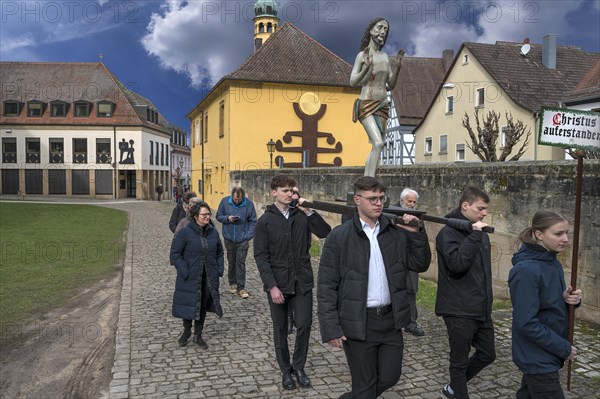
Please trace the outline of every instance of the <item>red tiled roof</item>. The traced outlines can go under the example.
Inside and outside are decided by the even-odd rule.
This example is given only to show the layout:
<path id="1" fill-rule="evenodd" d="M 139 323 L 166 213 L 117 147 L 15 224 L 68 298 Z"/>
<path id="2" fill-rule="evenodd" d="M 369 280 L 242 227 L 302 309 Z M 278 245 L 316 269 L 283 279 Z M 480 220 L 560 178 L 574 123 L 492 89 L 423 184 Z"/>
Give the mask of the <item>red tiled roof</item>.
<path id="1" fill-rule="evenodd" d="M 556 46 L 556 69 L 549 69 L 542 63 L 542 44 L 530 44 L 530 50 L 525 57 L 521 53 L 522 43 L 518 43 L 498 41 L 494 44 L 490 44 L 467 42 L 463 43 L 452 65 L 443 78 L 444 83 L 455 66 L 464 48 L 468 48 L 477 61 L 492 77 L 493 83 L 497 83 L 514 102 L 533 112 L 538 112 L 542 106 L 559 106 L 565 95 L 577 85 L 591 66 L 600 59 L 600 53 L 584 52 L 580 48 L 572 46 Z M 439 85 L 434 96 L 436 99 L 443 85 Z M 429 106 L 423 119 L 425 119 L 433 104 L 433 101 Z M 421 126 L 421 121 L 415 130 Z"/>
<path id="2" fill-rule="evenodd" d="M 0 62 L 0 80 L 3 84 L 0 96 L 0 103 L 3 107 L 4 101 L 15 100 L 25 104 L 18 117 L 4 117 L 4 112 L 0 112 L 0 122 L 6 124 L 51 125 L 127 125 L 137 126 L 144 125 L 167 133 L 167 121 L 159 114 L 159 125 L 149 122 L 146 116 L 146 107 L 156 109 L 149 100 L 129 90 L 100 62 L 93 63 L 7 62 Z M 93 104 L 89 117 L 74 117 L 73 101 L 86 100 Z M 50 117 L 50 101 L 59 100 L 69 103 L 66 117 Z M 105 118 L 97 116 L 96 102 L 106 100 L 116 104 L 112 117 Z M 46 103 L 45 110 L 41 117 L 27 117 L 27 101 L 36 100 Z"/>
<path id="3" fill-rule="evenodd" d="M 600 97 L 600 58 L 596 62 L 588 71 L 579 82 L 575 88 L 568 93 L 565 101 L 572 101 L 591 97 L 596 96 Z"/>
<path id="4" fill-rule="evenodd" d="M 397 114 L 399 116 L 401 125 L 417 125 L 424 116 L 436 93 L 437 89 L 442 83 L 445 73 L 442 58 L 428 58 L 404 57 L 396 85 L 392 91 L 392 95 Z"/>
<path id="5" fill-rule="evenodd" d="M 519 54 L 523 43 L 501 42 L 494 44 L 471 43 L 467 42 L 462 45 L 469 49 L 473 55 L 499 86 L 518 104 L 534 112 L 539 111 L 542 106 L 557 106 L 567 93 L 575 87 L 589 69 L 600 57 L 599 53 L 584 52 L 580 48 L 572 46 L 556 46 L 556 69 L 549 69 L 542 62 L 542 44 L 530 44 L 530 50 L 526 56 Z"/>
<path id="6" fill-rule="evenodd" d="M 173 152 L 183 153 L 189 155 L 191 154 L 191 151 L 189 147 L 180 145 L 175 143 L 171 143 L 171 145 Z"/>
<path id="7" fill-rule="evenodd" d="M 300 84 L 350 87 L 349 81 L 352 66 L 290 23 L 284 23 L 279 29 L 270 36 L 258 50 L 248 57 L 237 70 L 222 79 L 227 79 Z"/>

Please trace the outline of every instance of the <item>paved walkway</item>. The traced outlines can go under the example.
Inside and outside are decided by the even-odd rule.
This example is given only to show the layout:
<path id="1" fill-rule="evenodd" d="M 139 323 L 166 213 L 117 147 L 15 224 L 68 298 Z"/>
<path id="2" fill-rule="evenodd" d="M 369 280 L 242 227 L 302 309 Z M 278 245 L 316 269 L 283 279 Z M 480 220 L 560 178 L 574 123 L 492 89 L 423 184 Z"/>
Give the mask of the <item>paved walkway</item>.
<path id="1" fill-rule="evenodd" d="M 334 350 L 320 342 L 317 320 L 315 316 L 306 371 L 312 380 L 312 388 L 285 392 L 280 386 L 280 376 L 274 354 L 268 305 L 252 255 L 248 255 L 247 288 L 252 295 L 245 300 L 228 293 L 226 278 L 221 281 L 222 304 L 226 315 L 220 320 L 213 314 L 208 315 L 205 325 L 204 337 L 210 348 L 204 351 L 191 342 L 187 347 L 178 347 L 177 339 L 182 330 L 181 321 L 171 316 L 171 304 L 175 273 L 167 260 L 171 239 L 167 223 L 174 203 L 164 202 L 132 202 L 105 205 L 129 211 L 129 226 L 113 375 L 110 390 L 110 398 L 336 398 L 350 388 L 350 377 L 342 351 Z M 448 380 L 447 339 L 443 322 L 430 311 L 420 309 L 420 322 L 427 334 L 419 338 L 405 334 L 405 345 L 403 375 L 395 387 L 384 394 L 382 398 L 441 398 L 440 389 Z M 510 357 L 510 311 L 502 311 L 494 313 L 498 359 L 469 384 L 472 399 L 512 398 L 521 378 Z M 572 391 L 567 393 L 567 398 L 597 398 L 600 390 L 600 332 L 577 325 L 575 338 L 580 354 L 573 367 Z M 566 366 L 561 375 L 566 379 Z"/>

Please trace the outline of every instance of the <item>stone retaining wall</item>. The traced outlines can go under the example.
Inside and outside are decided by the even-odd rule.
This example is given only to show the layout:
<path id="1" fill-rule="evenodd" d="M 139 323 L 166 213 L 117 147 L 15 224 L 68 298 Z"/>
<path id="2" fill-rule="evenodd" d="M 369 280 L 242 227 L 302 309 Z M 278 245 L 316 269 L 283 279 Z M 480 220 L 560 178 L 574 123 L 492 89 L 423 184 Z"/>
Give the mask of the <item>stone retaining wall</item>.
<path id="1" fill-rule="evenodd" d="M 508 298 L 507 278 L 511 265 L 511 257 L 518 247 L 517 236 L 527 226 L 536 210 L 543 208 L 551 208 L 561 213 L 571 221 L 570 230 L 575 213 L 576 161 L 555 161 L 549 162 L 461 163 L 446 163 L 380 167 L 377 175 L 388 188 L 387 193 L 395 204 L 403 187 L 411 187 L 419 192 L 419 209 L 433 215 L 444 215 L 456 206 L 463 189 L 471 184 L 486 189 L 491 198 L 489 213 L 484 221 L 495 227 L 496 232 L 490 235 L 492 243 L 492 264 L 494 276 L 494 294 L 500 298 Z M 577 317 L 600 325 L 600 198 L 600 160 L 584 160 L 584 168 L 577 287 L 583 290 L 583 305 L 578 309 Z M 352 180 L 363 174 L 363 168 L 342 168 L 286 169 L 274 172 L 292 175 L 298 182 L 302 195 L 309 200 L 331 200 L 345 197 L 352 187 Z M 269 183 L 273 172 L 266 170 L 250 171 L 232 171 L 230 177 L 232 186 L 241 185 L 255 203 L 259 216 L 263 212 L 265 205 L 271 202 Z M 431 267 L 422 277 L 437 280 L 437 260 L 435 254 L 435 237 L 442 225 L 426 223 L 433 255 Z M 567 283 L 571 277 L 572 254 L 570 249 L 561 254 L 560 259 L 564 267 Z M 339 215 L 323 213 L 332 226 L 340 223 Z"/>

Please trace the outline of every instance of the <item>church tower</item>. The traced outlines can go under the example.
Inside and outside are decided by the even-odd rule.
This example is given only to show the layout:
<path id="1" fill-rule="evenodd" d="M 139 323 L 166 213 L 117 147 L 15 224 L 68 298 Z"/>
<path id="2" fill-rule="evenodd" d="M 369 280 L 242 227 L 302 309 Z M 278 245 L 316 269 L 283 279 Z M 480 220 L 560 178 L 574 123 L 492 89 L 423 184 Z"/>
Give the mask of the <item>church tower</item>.
<path id="1" fill-rule="evenodd" d="M 254 22 L 254 51 L 256 51 L 270 36 L 273 33 L 278 29 L 279 19 L 277 16 L 277 3 L 273 0 L 257 0 L 254 7 L 255 16 L 253 20 Z"/>

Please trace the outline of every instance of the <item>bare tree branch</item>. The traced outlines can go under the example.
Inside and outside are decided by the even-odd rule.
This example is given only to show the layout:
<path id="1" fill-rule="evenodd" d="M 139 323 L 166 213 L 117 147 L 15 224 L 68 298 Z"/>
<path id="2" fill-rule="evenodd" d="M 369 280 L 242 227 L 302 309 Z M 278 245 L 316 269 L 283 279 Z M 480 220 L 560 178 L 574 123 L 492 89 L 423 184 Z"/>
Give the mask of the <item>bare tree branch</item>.
<path id="1" fill-rule="evenodd" d="M 484 162 L 487 160 L 484 155 L 481 151 L 479 143 L 477 137 L 474 133 L 470 125 L 470 120 L 466 111 L 464 117 L 462 121 L 462 125 L 466 128 L 471 139 L 471 144 L 468 142 L 466 142 L 466 146 Z M 477 111 L 476 116 L 477 118 Z"/>
<path id="2" fill-rule="evenodd" d="M 499 123 L 500 115 L 494 111 L 489 111 L 485 117 L 480 121 L 479 116 L 479 108 L 475 108 L 476 133 L 473 131 L 468 114 L 465 112 L 462 122 L 463 127 L 467 129 L 471 142 L 466 143 L 467 147 L 484 162 L 506 161 L 513 149 L 523 139 L 522 144 L 516 154 L 509 159 L 512 160 L 518 160 L 525 152 L 530 143 L 531 131 L 523 122 L 519 120 L 515 123 L 513 119 L 512 114 L 506 113 L 507 125 L 504 147 L 499 158 L 496 151 L 500 132 Z"/>
<path id="3" fill-rule="evenodd" d="M 506 133 L 505 146 L 500 158 L 500 161 L 505 161 L 508 156 L 521 139 L 525 136 L 523 143 L 515 155 L 510 158 L 510 161 L 514 161 L 519 160 L 521 156 L 525 153 L 526 149 L 530 142 L 531 134 L 531 129 L 524 125 L 524 123 L 519 119 L 515 124 L 512 113 L 505 113 L 507 121 L 507 129 Z"/>

